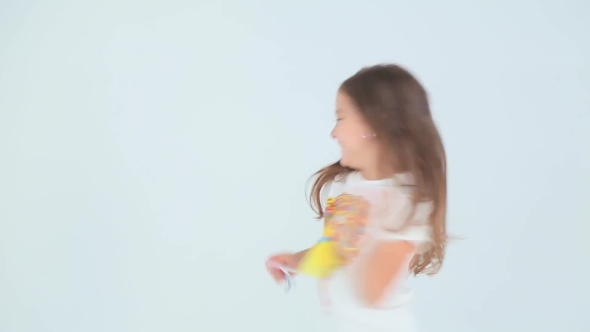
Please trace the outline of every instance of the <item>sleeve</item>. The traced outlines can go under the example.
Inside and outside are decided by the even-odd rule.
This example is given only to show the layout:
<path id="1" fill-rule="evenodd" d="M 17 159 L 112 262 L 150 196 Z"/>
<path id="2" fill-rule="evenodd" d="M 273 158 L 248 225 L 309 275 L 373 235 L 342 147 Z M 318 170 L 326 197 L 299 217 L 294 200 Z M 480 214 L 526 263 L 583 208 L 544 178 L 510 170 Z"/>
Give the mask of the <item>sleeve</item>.
<path id="1" fill-rule="evenodd" d="M 429 219 L 433 209 L 433 202 L 422 202 L 415 204 L 413 203 L 411 187 L 397 186 L 362 186 L 349 189 L 350 193 L 355 196 L 363 197 L 363 200 L 367 202 L 366 206 L 368 209 L 366 216 L 366 233 L 377 240 L 392 241 L 410 241 L 419 244 L 424 244 L 430 242 L 432 238 Z"/>

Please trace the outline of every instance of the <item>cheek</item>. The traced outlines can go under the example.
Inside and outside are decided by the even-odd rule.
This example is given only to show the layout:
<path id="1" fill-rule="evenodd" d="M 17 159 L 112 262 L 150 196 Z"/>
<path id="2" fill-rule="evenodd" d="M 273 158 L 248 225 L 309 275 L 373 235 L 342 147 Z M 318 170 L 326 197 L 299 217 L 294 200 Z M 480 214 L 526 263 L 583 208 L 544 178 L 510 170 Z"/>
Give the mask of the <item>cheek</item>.
<path id="1" fill-rule="evenodd" d="M 352 135 L 352 134 L 343 138 L 342 143 L 343 147 L 344 147 L 351 152 L 362 150 L 366 142 L 365 141 L 362 137 L 362 135 Z"/>
<path id="2" fill-rule="evenodd" d="M 366 130 L 356 124 L 349 121 L 345 123 L 343 122 L 338 123 L 334 130 L 334 135 L 344 152 L 349 153 L 356 153 L 356 151 L 362 150 L 366 146 L 367 142 L 367 138 L 363 138 L 363 135 L 366 135 Z"/>
<path id="3" fill-rule="evenodd" d="M 350 145 L 353 140 L 354 142 L 354 137 L 355 135 L 353 130 L 351 130 L 350 126 L 345 123 L 340 122 L 342 123 L 338 123 L 334 129 L 335 138 L 343 145 L 347 145 L 346 146 Z"/>

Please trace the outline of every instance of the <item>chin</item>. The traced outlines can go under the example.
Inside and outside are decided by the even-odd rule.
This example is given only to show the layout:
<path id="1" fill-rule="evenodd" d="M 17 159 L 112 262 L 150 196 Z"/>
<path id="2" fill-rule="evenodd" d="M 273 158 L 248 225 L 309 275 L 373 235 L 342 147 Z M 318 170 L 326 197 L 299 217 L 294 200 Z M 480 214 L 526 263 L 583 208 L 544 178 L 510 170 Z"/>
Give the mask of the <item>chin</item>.
<path id="1" fill-rule="evenodd" d="M 349 168 L 353 168 L 353 167 L 348 161 L 346 158 L 342 157 L 339 162 L 341 166 L 347 167 Z"/>
<path id="2" fill-rule="evenodd" d="M 341 166 L 354 170 L 359 170 L 359 163 L 355 163 L 355 162 L 350 160 L 350 159 L 342 156 L 339 162 Z"/>
<path id="3" fill-rule="evenodd" d="M 342 156 L 341 157 L 339 160 L 339 164 L 342 166 L 347 166 L 346 158 Z"/>

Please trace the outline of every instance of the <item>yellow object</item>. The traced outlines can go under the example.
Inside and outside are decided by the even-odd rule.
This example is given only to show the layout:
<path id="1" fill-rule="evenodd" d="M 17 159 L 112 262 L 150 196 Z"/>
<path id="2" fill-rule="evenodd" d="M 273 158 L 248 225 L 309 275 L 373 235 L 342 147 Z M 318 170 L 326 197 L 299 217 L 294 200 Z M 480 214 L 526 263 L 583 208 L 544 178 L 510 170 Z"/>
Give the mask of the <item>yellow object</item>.
<path id="1" fill-rule="evenodd" d="M 333 234 L 330 226 L 324 226 L 324 236 L 313 247 L 309 249 L 306 255 L 302 259 L 297 270 L 299 273 L 313 277 L 322 278 L 329 276 L 330 274 L 344 263 L 337 252 L 336 243 L 332 238 Z"/>
<path id="2" fill-rule="evenodd" d="M 369 202 L 360 196 L 355 196 L 347 194 L 343 194 L 335 198 L 328 198 L 324 215 L 325 221 L 323 233 L 323 237 L 312 247 L 302 259 L 297 269 L 299 273 L 310 276 L 320 278 L 328 277 L 333 272 L 337 269 L 346 264 L 346 261 L 355 256 L 358 251 L 358 243 L 364 232 L 364 228 L 367 222 L 368 212 L 370 206 Z"/>

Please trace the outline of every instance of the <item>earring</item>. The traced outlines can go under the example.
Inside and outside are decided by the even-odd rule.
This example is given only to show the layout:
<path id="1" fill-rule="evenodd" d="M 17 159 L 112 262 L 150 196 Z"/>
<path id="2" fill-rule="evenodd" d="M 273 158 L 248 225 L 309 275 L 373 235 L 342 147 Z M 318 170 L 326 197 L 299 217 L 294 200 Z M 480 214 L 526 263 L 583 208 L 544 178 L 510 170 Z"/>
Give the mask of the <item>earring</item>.
<path id="1" fill-rule="evenodd" d="M 362 135 L 362 138 L 373 138 L 377 137 L 376 133 L 371 133 L 373 134 L 366 135 Z"/>

